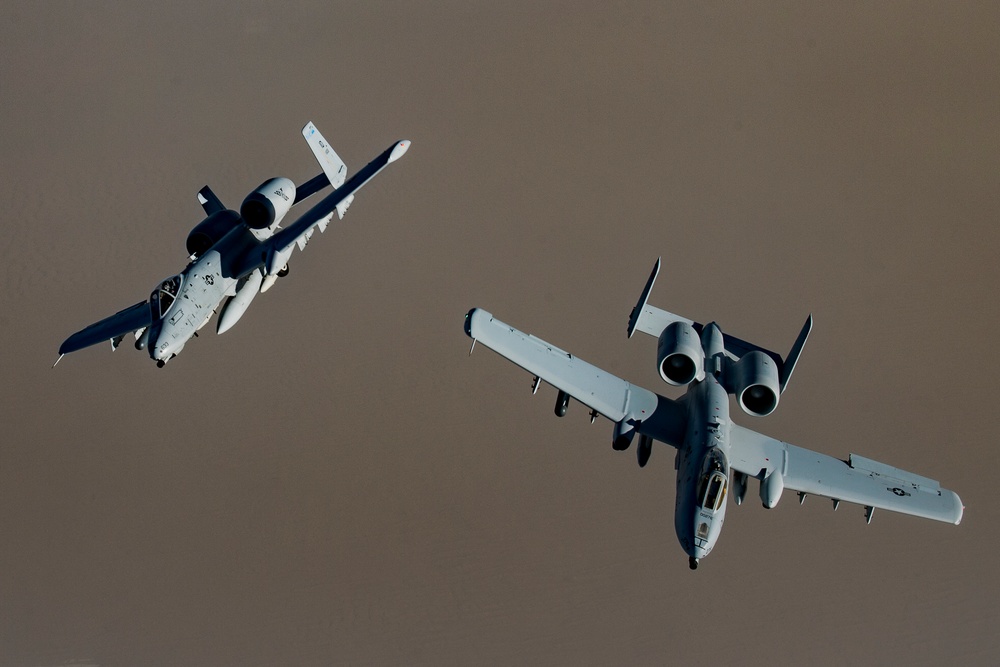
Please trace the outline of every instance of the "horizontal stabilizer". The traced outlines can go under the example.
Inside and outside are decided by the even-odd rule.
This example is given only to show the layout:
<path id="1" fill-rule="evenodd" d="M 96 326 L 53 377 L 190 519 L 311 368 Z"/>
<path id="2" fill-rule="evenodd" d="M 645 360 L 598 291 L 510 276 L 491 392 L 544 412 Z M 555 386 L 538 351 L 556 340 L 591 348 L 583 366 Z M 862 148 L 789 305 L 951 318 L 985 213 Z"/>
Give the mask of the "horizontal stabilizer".
<path id="1" fill-rule="evenodd" d="M 628 334 L 629 338 L 636 330 L 658 338 L 666 327 L 675 322 L 680 322 L 691 325 L 697 334 L 701 335 L 705 325 L 667 311 L 648 305 L 647 301 L 660 269 L 661 261 L 659 257 L 637 303 L 629 317 Z M 783 393 L 812 328 L 812 315 L 807 319 L 787 358 L 783 359 L 780 355 L 772 351 L 723 332 L 724 349 L 728 357 L 734 361 L 751 352 L 758 351 L 763 353 L 773 360 L 779 373 L 779 386 Z"/>
<path id="2" fill-rule="evenodd" d="M 296 187 L 296 194 L 293 204 L 297 204 L 311 196 L 320 190 L 331 184 L 325 173 L 321 173 L 308 181 Z"/>
<path id="3" fill-rule="evenodd" d="M 693 326 L 700 334 L 702 326 L 694 321 L 655 307 L 648 305 L 647 301 L 654 285 L 661 265 L 661 259 L 658 258 L 636 305 L 630 314 L 627 333 L 630 339 L 636 330 L 658 338 L 667 326 L 674 322 L 682 322 Z"/>

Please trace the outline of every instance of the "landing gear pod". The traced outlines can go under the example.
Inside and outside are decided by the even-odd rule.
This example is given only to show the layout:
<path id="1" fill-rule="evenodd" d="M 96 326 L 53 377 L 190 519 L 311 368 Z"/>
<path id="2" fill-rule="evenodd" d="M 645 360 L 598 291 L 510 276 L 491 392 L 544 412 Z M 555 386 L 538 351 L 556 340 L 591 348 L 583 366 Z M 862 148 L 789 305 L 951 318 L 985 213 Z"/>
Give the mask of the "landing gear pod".
<path id="1" fill-rule="evenodd" d="M 748 476 L 744 473 L 734 471 L 732 474 L 732 492 L 734 501 L 738 506 L 742 504 L 748 488 Z"/>
<path id="2" fill-rule="evenodd" d="M 615 423 L 613 431 L 612 442 L 613 449 L 616 451 L 624 451 L 629 448 L 635 435 L 635 429 L 633 424 L 623 421 Z"/>
<path id="3" fill-rule="evenodd" d="M 652 444 L 652 439 L 646 435 L 640 435 L 640 438 L 637 449 L 637 461 L 640 468 L 643 468 L 647 464 L 651 454 Z"/>
<path id="4" fill-rule="evenodd" d="M 561 417 L 565 416 L 567 412 L 570 397 L 569 394 L 560 390 L 558 393 L 555 405 L 554 412 L 556 416 Z"/>
<path id="5" fill-rule="evenodd" d="M 779 501 L 784 488 L 784 483 L 783 478 L 780 472 L 776 470 L 762 480 L 760 486 L 760 497 L 764 508 L 771 509 L 775 507 Z"/>
<path id="6" fill-rule="evenodd" d="M 146 348 L 148 343 L 149 337 L 149 329 L 147 326 L 136 339 L 134 345 L 137 350 L 142 350 Z"/>

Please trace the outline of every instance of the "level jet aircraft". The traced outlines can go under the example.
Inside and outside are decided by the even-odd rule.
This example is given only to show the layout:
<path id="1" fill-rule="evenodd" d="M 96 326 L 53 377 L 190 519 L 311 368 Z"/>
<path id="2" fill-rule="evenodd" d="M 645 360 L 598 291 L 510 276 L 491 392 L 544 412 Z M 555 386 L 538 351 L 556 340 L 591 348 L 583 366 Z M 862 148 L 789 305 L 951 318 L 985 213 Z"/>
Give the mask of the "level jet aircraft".
<path id="1" fill-rule="evenodd" d="M 186 243 L 189 263 L 183 271 L 158 283 L 147 300 L 131 306 L 70 336 L 58 349 L 61 356 L 107 340 L 115 350 L 127 334 L 134 334 L 136 349 L 145 349 L 160 368 L 179 353 L 218 310 L 217 334 L 222 334 L 237 323 L 257 294 L 267 291 L 279 277 L 288 274 L 287 264 L 296 245 L 302 251 L 318 227 L 322 234 L 335 213 L 342 219 L 359 189 L 389 164 L 403 156 L 411 142 L 403 140 L 394 144 L 349 178 L 346 165 L 310 121 L 301 131 L 323 172 L 297 187 L 289 178 L 273 178 L 263 182 L 243 200 L 239 212 L 227 209 L 207 185 L 197 195 L 207 217 L 190 231 Z M 285 227 L 279 226 L 294 206 L 330 185 L 334 191 Z"/>
<path id="2" fill-rule="evenodd" d="M 846 461 L 798 447 L 737 425 L 731 420 L 729 394 L 746 414 L 760 418 L 774 411 L 787 385 L 813 325 L 810 315 L 786 358 L 722 332 L 717 323 L 702 324 L 646 304 L 660 268 L 658 259 L 628 322 L 628 337 L 639 331 L 658 338 L 656 362 L 659 376 L 670 385 L 688 388 L 680 399 L 672 400 L 620 379 L 534 336 L 527 335 L 477 308 L 466 314 L 465 334 L 494 351 L 534 375 L 533 394 L 543 380 L 557 389 L 555 415 L 565 416 L 571 396 L 590 409 L 591 423 L 600 415 L 613 421 L 612 445 L 615 450 L 626 450 L 635 439 L 639 467 L 648 462 L 654 440 L 675 447 L 676 490 L 675 531 L 693 570 L 714 548 L 725 520 L 728 497 L 738 505 L 744 501 L 750 478 L 759 480 L 759 496 L 765 508 L 774 508 L 785 490 L 797 492 L 800 504 L 808 494 L 831 498 L 834 511 L 842 501 L 862 505 L 869 524 L 876 508 L 957 524 L 965 509 L 956 493 L 942 488 L 938 482 L 852 453 Z"/>

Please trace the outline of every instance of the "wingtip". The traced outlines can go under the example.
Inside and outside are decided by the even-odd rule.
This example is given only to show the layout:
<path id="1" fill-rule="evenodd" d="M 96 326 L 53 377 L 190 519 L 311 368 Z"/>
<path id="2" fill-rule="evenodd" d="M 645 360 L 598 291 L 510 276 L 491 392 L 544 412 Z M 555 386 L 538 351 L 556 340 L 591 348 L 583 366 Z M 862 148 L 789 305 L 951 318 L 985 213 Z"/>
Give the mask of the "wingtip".
<path id="1" fill-rule="evenodd" d="M 409 148 L 411 143 L 409 140 L 401 140 L 396 143 L 387 161 L 391 163 L 397 160 L 405 154 Z"/>

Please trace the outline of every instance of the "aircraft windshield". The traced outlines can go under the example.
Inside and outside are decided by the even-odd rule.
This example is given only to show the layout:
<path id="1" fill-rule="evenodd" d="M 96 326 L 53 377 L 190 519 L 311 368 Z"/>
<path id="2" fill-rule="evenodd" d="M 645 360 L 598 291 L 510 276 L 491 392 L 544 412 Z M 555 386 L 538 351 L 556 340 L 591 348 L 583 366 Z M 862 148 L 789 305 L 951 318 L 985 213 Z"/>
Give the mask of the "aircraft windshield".
<path id="1" fill-rule="evenodd" d="M 181 283 L 181 277 L 177 275 L 163 281 L 153 292 L 150 299 L 153 309 L 154 314 L 159 318 L 163 317 L 173 303 L 179 291 Z"/>
<path id="2" fill-rule="evenodd" d="M 704 476 L 702 486 L 703 491 L 702 500 L 702 506 L 709 510 L 716 511 L 721 508 L 724 501 L 727 487 L 727 482 L 725 476 L 718 472 Z"/>
<path id="3" fill-rule="evenodd" d="M 699 494 L 702 507 L 711 511 L 717 511 L 723 506 L 728 484 L 726 473 L 726 466 L 724 457 L 718 450 L 714 450 L 706 459 Z"/>

